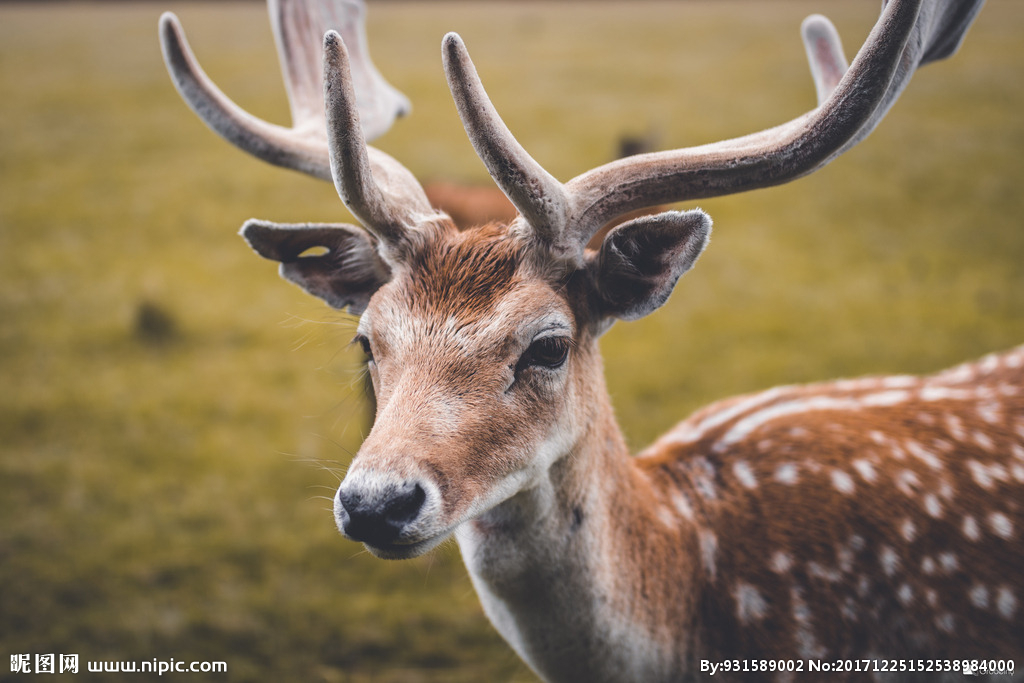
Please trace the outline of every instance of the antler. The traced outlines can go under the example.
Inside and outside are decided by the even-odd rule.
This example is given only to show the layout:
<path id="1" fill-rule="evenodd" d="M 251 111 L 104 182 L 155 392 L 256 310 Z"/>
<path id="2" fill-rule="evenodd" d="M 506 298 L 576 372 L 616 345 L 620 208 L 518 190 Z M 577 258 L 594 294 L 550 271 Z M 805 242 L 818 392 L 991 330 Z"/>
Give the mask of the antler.
<path id="1" fill-rule="evenodd" d="M 436 214 L 415 177 L 402 165 L 384 152 L 367 145 L 361 131 L 359 107 L 347 50 L 340 35 L 334 31 L 328 31 L 323 40 L 324 98 L 326 105 L 326 125 L 331 171 L 338 194 L 347 207 L 367 229 L 380 239 L 386 250 L 399 248 L 410 230 Z M 379 186 L 374 178 L 384 181 Z"/>
<path id="2" fill-rule="evenodd" d="M 545 171 L 514 138 L 488 99 L 463 43 L 456 33 L 445 36 L 443 54 L 450 87 L 471 142 L 493 177 L 525 219 L 528 229 L 555 253 L 578 260 L 588 239 L 603 225 L 624 213 L 652 205 L 718 196 L 785 183 L 819 169 L 865 138 L 887 113 L 919 65 L 954 53 L 985 0 L 890 0 L 849 70 L 846 66 L 835 30 L 825 17 L 815 16 L 804 22 L 803 33 L 821 105 L 788 123 L 746 136 L 697 147 L 640 155 L 603 165 L 562 184 Z"/>
<path id="3" fill-rule="evenodd" d="M 365 35 L 365 6 L 358 0 L 306 2 L 299 0 L 269 0 L 268 4 L 294 123 L 289 129 L 256 118 L 231 101 L 204 73 L 189 47 L 177 17 L 167 12 L 160 19 L 160 35 L 167 67 L 181 95 L 202 120 L 225 139 L 262 160 L 328 180 L 333 180 L 344 203 L 368 230 L 382 242 L 385 252 L 398 247 L 408 230 L 435 213 L 417 181 L 407 169 L 387 154 L 365 143 L 389 130 L 395 118 L 410 111 L 408 100 L 385 81 L 370 61 Z"/>
<path id="4" fill-rule="evenodd" d="M 184 99 L 209 127 L 233 144 L 264 161 L 329 180 L 331 175 L 327 146 L 320 47 L 326 30 L 336 30 L 342 36 L 352 58 L 352 76 L 364 135 L 368 141 L 380 136 L 390 128 L 395 118 L 408 114 L 410 107 L 408 99 L 385 81 L 370 60 L 365 33 L 365 7 L 361 0 L 321 0 L 317 2 L 298 0 L 269 0 L 268 7 L 291 109 L 293 125 L 289 128 L 269 123 L 248 113 L 227 97 L 203 71 L 191 50 L 176 15 L 168 12 L 160 18 L 160 36 L 165 61 L 173 81 Z"/>

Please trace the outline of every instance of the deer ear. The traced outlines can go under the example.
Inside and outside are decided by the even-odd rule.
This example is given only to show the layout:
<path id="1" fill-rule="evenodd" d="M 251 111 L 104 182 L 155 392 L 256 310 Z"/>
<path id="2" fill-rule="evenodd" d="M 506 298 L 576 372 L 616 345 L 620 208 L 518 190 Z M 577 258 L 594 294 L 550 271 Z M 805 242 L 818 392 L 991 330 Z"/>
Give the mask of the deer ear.
<path id="1" fill-rule="evenodd" d="M 379 287 L 390 279 L 390 270 L 377 253 L 376 245 L 368 233 L 356 226 L 345 224 L 279 224 L 252 219 L 243 224 L 240 234 L 259 255 L 281 263 L 280 275 L 337 309 L 348 307 L 353 314 L 360 314 L 366 307 L 370 298 Z M 305 254 L 316 249 L 321 253 Z"/>
<path id="2" fill-rule="evenodd" d="M 671 211 L 628 221 L 610 231 L 596 254 L 590 252 L 586 266 L 595 292 L 599 315 L 606 319 L 610 317 L 626 320 L 635 320 L 653 312 L 667 300 L 678 279 L 691 268 L 708 243 L 712 219 L 701 210 L 684 212 Z"/>

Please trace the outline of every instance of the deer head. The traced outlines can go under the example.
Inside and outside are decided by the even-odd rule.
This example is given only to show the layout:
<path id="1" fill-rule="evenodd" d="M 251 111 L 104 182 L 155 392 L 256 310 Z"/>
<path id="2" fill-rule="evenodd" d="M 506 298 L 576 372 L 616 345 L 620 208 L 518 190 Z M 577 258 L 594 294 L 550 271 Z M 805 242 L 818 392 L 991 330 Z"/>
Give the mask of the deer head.
<path id="1" fill-rule="evenodd" d="M 167 64 L 181 93 L 203 120 L 228 140 L 264 160 L 334 181 L 340 198 L 361 224 L 282 225 L 250 219 L 241 234 L 260 255 L 281 262 L 281 275 L 333 306 L 361 315 L 356 340 L 366 351 L 379 402 L 378 417 L 334 500 L 340 529 L 382 557 L 410 557 L 433 547 L 460 526 L 550 477 L 557 463 L 573 457 L 609 416 L 595 339 L 617 319 L 635 320 L 659 308 L 707 245 L 712 222 L 702 211 L 670 211 L 629 221 L 613 229 L 596 251 L 584 248 L 593 234 L 620 215 L 649 206 L 722 195 L 784 183 L 817 170 L 866 137 L 891 107 L 917 67 L 954 51 L 981 3 L 892 0 L 848 69 L 832 24 L 818 15 L 805 20 L 803 34 L 820 101 L 816 108 L 785 124 L 746 136 L 699 147 L 638 155 L 590 170 L 563 184 L 540 167 L 514 138 L 490 103 L 461 38 L 453 33 L 443 39 L 444 67 L 460 116 L 478 154 L 520 214 L 510 223 L 458 232 L 445 214 L 431 207 L 416 179 L 398 162 L 364 142 L 407 109 L 406 101 L 375 72 L 366 52 L 360 4 L 345 1 L 334 15 L 327 5 L 271 0 L 270 6 L 295 122 L 290 130 L 259 121 L 230 102 L 200 70 L 173 15 L 162 17 L 161 32 Z M 330 26 L 323 41 L 323 78 L 318 77 L 310 36 Z M 303 256 L 312 246 L 326 249 L 322 255 Z"/>

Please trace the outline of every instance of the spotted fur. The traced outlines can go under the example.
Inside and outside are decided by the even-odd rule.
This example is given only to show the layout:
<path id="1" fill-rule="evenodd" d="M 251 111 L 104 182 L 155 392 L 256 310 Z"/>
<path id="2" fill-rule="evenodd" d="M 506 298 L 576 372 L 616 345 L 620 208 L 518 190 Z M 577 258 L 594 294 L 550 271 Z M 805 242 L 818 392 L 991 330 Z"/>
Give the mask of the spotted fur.
<path id="1" fill-rule="evenodd" d="M 679 519 L 679 525 L 715 539 L 713 557 L 707 557 L 695 582 L 702 589 L 695 617 L 702 656 L 728 658 L 739 652 L 750 658 L 836 658 L 891 657 L 1020 658 L 1024 649 L 1024 508 L 1024 346 L 928 377 L 884 377 L 780 388 L 715 404 L 695 414 L 645 451 L 635 463 L 663 488 L 680 488 L 697 519 Z"/>

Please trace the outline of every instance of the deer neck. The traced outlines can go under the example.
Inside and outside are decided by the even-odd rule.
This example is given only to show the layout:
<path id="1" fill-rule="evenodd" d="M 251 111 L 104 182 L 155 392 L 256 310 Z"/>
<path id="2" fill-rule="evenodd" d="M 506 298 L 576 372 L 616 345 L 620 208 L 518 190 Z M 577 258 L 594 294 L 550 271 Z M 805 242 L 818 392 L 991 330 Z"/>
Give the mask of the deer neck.
<path id="1" fill-rule="evenodd" d="M 690 623 L 694 565 L 686 559 L 695 545 L 695 531 L 677 520 L 652 519 L 650 502 L 667 496 L 634 464 L 616 420 L 599 366 L 580 405 L 588 406 L 580 434 L 537 483 L 458 530 L 457 537 L 464 561 L 489 619 L 523 659 L 546 680 L 659 680 L 693 649 L 671 635 L 680 623 Z M 675 565 L 664 573 L 667 557 Z"/>

